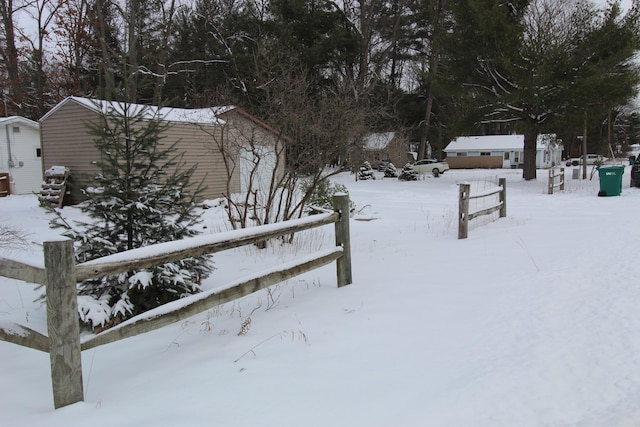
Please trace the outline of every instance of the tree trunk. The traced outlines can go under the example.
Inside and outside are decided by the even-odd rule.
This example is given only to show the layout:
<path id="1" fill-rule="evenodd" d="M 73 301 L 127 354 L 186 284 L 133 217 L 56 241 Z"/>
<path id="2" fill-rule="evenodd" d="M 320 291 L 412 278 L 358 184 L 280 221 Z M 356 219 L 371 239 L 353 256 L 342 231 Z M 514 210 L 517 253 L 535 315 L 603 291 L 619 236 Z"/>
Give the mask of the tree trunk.
<path id="1" fill-rule="evenodd" d="M 16 46 L 16 37 L 13 19 L 15 11 L 15 8 L 12 0 L 0 0 L 0 18 L 5 30 L 0 30 L 0 34 L 4 39 L 4 48 L 0 47 L 0 55 L 4 58 L 6 72 L 8 81 L 6 85 L 9 87 L 9 97 L 13 105 L 18 108 L 12 109 L 12 114 L 22 115 L 23 87 L 19 69 L 18 54 L 18 50 Z M 6 111 L 4 115 L 9 115 Z"/>
<path id="2" fill-rule="evenodd" d="M 528 126 L 524 133 L 524 160 L 523 178 L 526 180 L 531 180 L 536 179 L 536 159 L 538 130 L 535 126 Z"/>
<path id="3" fill-rule="evenodd" d="M 430 126 L 430 120 L 431 116 L 434 97 L 430 86 L 428 92 L 427 103 L 425 112 L 425 116 L 423 124 L 424 128 L 421 137 L 418 150 L 418 158 L 415 160 L 420 160 L 426 158 L 428 133 Z M 435 68 L 434 72 L 437 72 L 438 61 L 435 61 Z"/>
<path id="4" fill-rule="evenodd" d="M 437 45 L 432 39 L 432 50 L 429 62 L 429 67 L 430 81 L 428 87 L 427 102 L 424 121 L 423 123 L 424 127 L 418 149 L 418 160 L 425 159 L 427 152 L 427 142 L 431 119 L 434 98 L 434 94 L 432 82 L 437 76 L 440 60 L 440 56 Z M 442 28 L 442 20 L 444 12 L 445 0 L 439 0 L 437 4 L 436 19 L 437 27 L 434 32 L 434 38 L 436 38 Z"/>

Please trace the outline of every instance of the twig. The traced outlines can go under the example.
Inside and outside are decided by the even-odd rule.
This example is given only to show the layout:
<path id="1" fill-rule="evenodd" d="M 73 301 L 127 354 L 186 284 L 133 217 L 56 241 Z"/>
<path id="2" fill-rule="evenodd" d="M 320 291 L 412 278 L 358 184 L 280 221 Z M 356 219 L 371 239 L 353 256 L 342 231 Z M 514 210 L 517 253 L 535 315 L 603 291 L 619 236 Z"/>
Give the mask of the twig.
<path id="1" fill-rule="evenodd" d="M 252 347 L 235 360 L 234 359 L 234 363 L 236 363 L 245 356 L 250 353 L 254 353 L 255 356 L 255 354 L 254 349 L 263 344 L 266 342 L 270 341 L 272 339 L 282 335 L 282 331 L 278 333 L 265 339 Z"/>
<path id="2" fill-rule="evenodd" d="M 537 271 L 540 272 L 541 270 L 537 264 L 535 260 L 528 249 L 522 238 L 519 238 L 519 242 L 520 244 L 523 248 L 534 265 Z"/>

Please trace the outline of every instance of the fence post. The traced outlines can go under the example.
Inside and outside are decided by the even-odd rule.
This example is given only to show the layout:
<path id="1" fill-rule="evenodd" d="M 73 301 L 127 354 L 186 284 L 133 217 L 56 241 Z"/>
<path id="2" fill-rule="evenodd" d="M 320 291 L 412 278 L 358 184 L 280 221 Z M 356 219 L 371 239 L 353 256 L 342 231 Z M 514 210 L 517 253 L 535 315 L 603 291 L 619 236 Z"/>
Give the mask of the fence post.
<path id="1" fill-rule="evenodd" d="M 350 209 L 349 196 L 344 193 L 336 193 L 333 197 L 333 202 L 334 210 L 340 214 L 340 219 L 335 224 L 335 234 L 336 246 L 341 246 L 343 249 L 343 255 L 336 260 L 337 270 L 337 276 L 338 288 L 352 283 L 352 272 L 351 261 L 350 240 L 349 221 Z"/>
<path id="2" fill-rule="evenodd" d="M 502 188 L 502 189 L 499 194 L 499 200 L 501 204 L 499 217 L 506 217 L 507 212 L 506 208 L 507 208 L 506 179 L 507 178 L 499 178 L 499 184 Z"/>
<path id="3" fill-rule="evenodd" d="M 460 183 L 459 186 L 459 224 L 458 239 L 464 239 L 468 237 L 468 215 L 469 207 L 470 183 Z"/>
<path id="4" fill-rule="evenodd" d="M 549 169 L 548 188 L 548 194 L 551 195 L 553 194 L 555 181 L 554 169 L 552 168 L 550 169 Z"/>
<path id="5" fill-rule="evenodd" d="M 47 321 L 52 384 L 55 409 L 78 402 L 83 400 L 83 392 L 80 342 L 75 269 L 75 260 L 72 240 L 63 241 L 44 242 L 44 254 L 46 285 Z"/>
<path id="6" fill-rule="evenodd" d="M 564 191 L 565 187 L 565 170 L 564 168 L 560 168 L 560 175 L 561 179 L 560 188 L 559 186 L 560 191 Z"/>

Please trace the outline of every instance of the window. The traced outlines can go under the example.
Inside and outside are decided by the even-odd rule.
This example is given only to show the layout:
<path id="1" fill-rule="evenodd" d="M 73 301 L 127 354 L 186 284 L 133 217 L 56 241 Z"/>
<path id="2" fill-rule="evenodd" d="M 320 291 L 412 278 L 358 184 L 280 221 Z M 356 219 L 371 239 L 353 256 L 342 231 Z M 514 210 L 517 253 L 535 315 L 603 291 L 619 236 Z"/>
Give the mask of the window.
<path id="1" fill-rule="evenodd" d="M 505 152 L 504 155 L 504 160 L 509 160 L 510 156 L 510 153 L 509 152 Z"/>
<path id="2" fill-rule="evenodd" d="M 465 152 L 456 152 L 456 156 L 460 157 L 464 157 L 467 156 L 467 153 Z"/>
<path id="3" fill-rule="evenodd" d="M 18 126 L 14 126 L 13 129 L 13 133 L 20 133 L 20 127 Z"/>
<path id="4" fill-rule="evenodd" d="M 480 152 L 480 156 L 489 156 L 492 154 L 489 152 Z"/>
<path id="5" fill-rule="evenodd" d="M 41 150 L 42 152 L 41 148 L 37 147 L 35 150 L 36 156 L 36 158 L 41 158 Z"/>

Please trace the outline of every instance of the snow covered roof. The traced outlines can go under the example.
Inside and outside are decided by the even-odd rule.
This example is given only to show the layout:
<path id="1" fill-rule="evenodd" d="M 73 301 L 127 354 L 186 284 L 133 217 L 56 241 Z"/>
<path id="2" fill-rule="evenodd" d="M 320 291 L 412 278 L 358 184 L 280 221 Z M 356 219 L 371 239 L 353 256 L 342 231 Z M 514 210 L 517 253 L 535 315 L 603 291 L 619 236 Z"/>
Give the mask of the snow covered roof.
<path id="1" fill-rule="evenodd" d="M 19 116 L 11 116 L 5 117 L 0 118 L 0 126 L 4 126 L 12 124 L 17 123 L 37 129 L 39 128 L 39 124 L 32 120 Z"/>
<path id="2" fill-rule="evenodd" d="M 143 111 L 145 115 L 148 119 L 154 118 L 171 122 L 202 124 L 224 124 L 225 121 L 217 117 L 236 108 L 235 106 L 228 106 L 192 109 L 153 106 L 137 104 L 127 104 L 116 101 L 109 101 L 78 97 L 67 97 L 43 116 L 40 121 L 44 120 L 68 102 L 75 102 L 97 112 L 106 113 L 111 110 L 122 112 L 126 109 L 131 116 Z"/>
<path id="3" fill-rule="evenodd" d="M 471 136 L 459 137 L 450 142 L 443 151 L 448 152 L 479 150 L 494 150 L 499 151 L 506 150 L 523 150 L 524 146 L 524 135 L 488 135 L 486 136 Z M 537 148 L 541 149 L 545 147 L 545 141 L 548 140 L 549 135 L 538 135 Z"/>
<path id="4" fill-rule="evenodd" d="M 387 132 L 385 133 L 373 133 L 368 135 L 364 137 L 363 141 L 365 149 L 374 150 L 380 150 L 386 148 L 395 136 L 395 132 Z"/>

